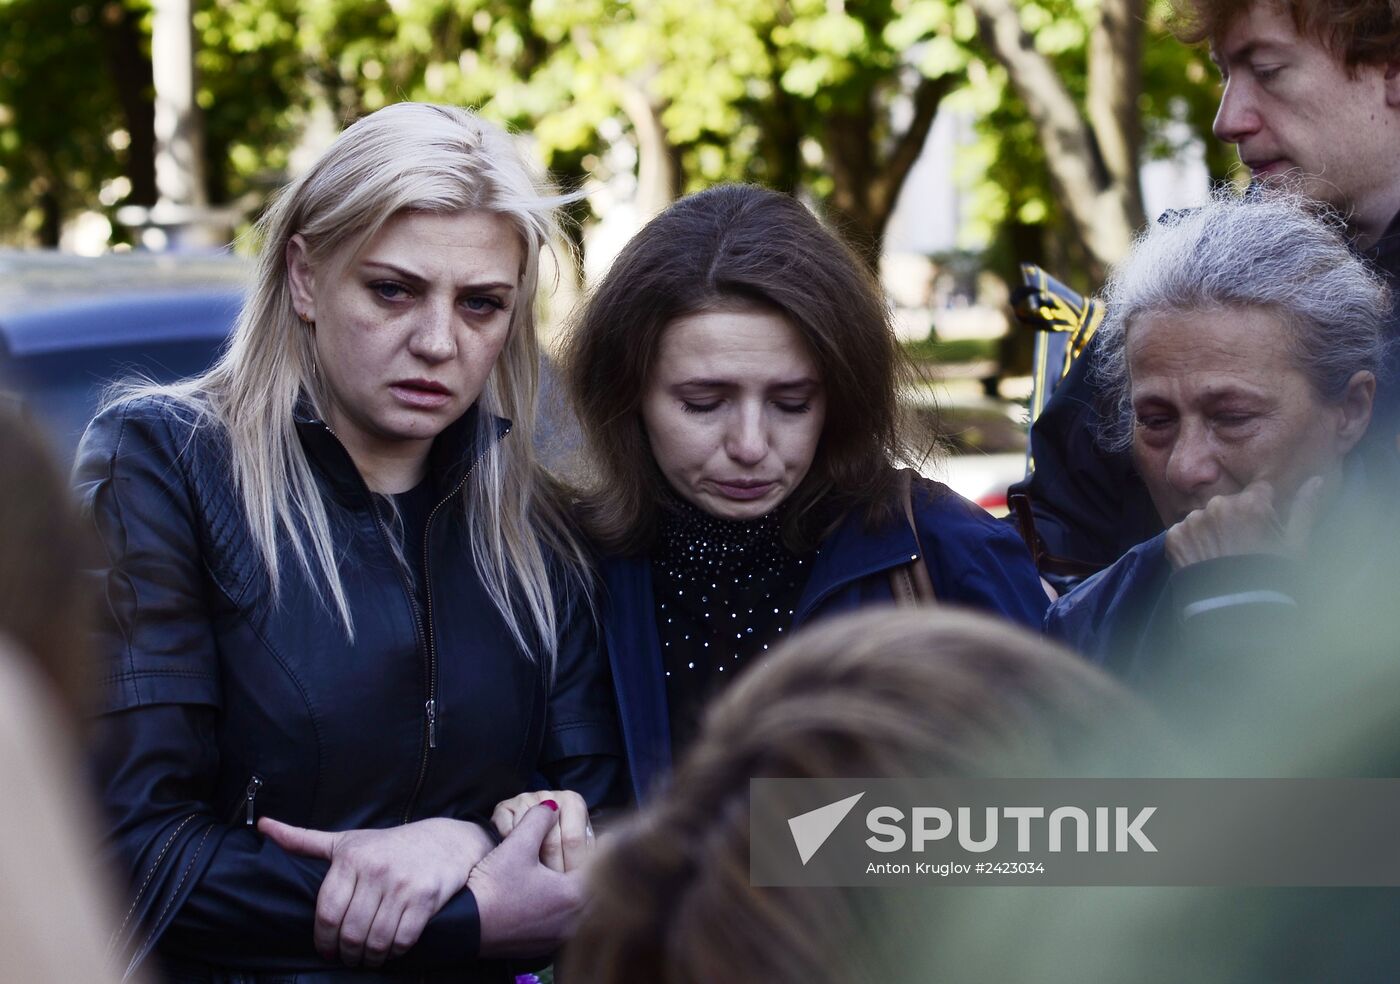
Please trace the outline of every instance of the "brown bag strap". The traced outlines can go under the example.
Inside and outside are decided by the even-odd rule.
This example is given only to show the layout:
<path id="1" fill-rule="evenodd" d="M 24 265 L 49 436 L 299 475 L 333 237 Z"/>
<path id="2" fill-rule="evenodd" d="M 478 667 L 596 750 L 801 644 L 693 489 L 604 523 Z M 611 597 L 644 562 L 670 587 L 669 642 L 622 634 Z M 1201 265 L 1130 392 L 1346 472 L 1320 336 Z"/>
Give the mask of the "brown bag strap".
<path id="1" fill-rule="evenodd" d="M 910 561 L 895 568 L 890 573 L 891 587 L 896 607 L 911 607 L 937 604 L 938 600 L 928 569 L 926 557 L 920 539 L 913 509 L 912 494 L 914 471 L 904 468 L 901 472 L 901 492 L 905 516 L 915 540 L 917 553 Z"/>

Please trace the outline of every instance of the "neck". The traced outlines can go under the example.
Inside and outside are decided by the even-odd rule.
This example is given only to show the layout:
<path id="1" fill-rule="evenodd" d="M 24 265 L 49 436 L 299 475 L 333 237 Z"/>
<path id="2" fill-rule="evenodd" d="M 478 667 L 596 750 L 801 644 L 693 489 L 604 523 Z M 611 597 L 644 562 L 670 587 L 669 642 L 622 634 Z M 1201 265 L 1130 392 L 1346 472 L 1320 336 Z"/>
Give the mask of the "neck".
<path id="1" fill-rule="evenodd" d="M 425 477 L 432 440 L 414 441 L 398 441 L 372 445 L 345 439 L 347 435 L 341 434 L 341 438 L 355 466 L 371 491 L 382 494 L 395 494 L 407 491 L 417 486 Z"/>

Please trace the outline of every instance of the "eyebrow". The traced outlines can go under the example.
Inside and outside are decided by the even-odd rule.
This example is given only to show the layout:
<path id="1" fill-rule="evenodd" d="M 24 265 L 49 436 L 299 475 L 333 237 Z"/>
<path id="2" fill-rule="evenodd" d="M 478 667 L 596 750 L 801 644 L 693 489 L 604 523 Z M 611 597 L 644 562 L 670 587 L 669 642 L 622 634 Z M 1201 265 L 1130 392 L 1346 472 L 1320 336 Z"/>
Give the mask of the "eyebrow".
<path id="1" fill-rule="evenodd" d="M 422 275 L 389 262 L 378 260 L 365 260 L 363 266 L 374 267 L 389 271 L 406 280 L 422 283 L 425 279 Z M 510 290 L 516 287 L 516 283 L 501 281 L 489 281 L 485 282 L 462 285 L 462 289 L 483 291 L 488 290 Z"/>
<path id="2" fill-rule="evenodd" d="M 736 385 L 732 379 L 724 379 L 696 377 L 683 380 L 672 385 L 679 387 L 684 387 L 688 386 L 718 388 Z M 810 377 L 803 377 L 791 380 L 784 380 L 768 385 L 767 389 L 795 389 L 807 387 L 815 388 L 820 385 L 819 381 Z"/>
<path id="3" fill-rule="evenodd" d="M 1224 63 L 1219 49 L 1213 46 L 1209 50 L 1209 58 L 1219 70 L 1224 70 L 1225 62 L 1240 63 L 1246 63 L 1261 52 L 1268 55 L 1281 54 L 1285 53 L 1287 46 L 1286 42 L 1268 39 L 1261 39 L 1252 41 L 1226 54 Z"/>

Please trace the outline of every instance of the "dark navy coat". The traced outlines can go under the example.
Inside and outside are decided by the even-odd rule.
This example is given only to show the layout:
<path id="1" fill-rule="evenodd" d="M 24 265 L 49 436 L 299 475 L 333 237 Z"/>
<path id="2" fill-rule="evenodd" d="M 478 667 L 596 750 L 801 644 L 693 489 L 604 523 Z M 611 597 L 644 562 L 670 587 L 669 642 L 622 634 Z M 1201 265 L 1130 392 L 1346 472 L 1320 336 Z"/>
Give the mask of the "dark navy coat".
<path id="1" fill-rule="evenodd" d="M 1030 430 L 1029 439 L 1037 468 L 1008 491 L 1029 495 L 1038 535 L 1049 553 L 1103 570 L 1134 546 L 1162 532 L 1162 523 L 1127 451 L 1107 452 L 1096 444 L 1105 410 L 1093 384 L 1100 338 L 1096 335 L 1051 397 L 1050 402 Z M 1362 448 L 1375 467 L 1394 467 L 1394 431 L 1400 423 L 1400 218 L 1397 214 L 1378 243 L 1364 255 L 1392 288 L 1392 311 L 1384 327 L 1391 344 L 1377 388 L 1373 422 Z"/>
<path id="2" fill-rule="evenodd" d="M 1134 685 L 1154 684 L 1165 675 L 1210 668 L 1214 661 L 1266 657 L 1269 652 L 1311 645 L 1299 633 L 1318 613 L 1344 609 L 1374 595 L 1370 583 L 1393 584 L 1393 545 L 1397 528 L 1391 468 L 1374 468 L 1375 460 L 1364 451 L 1348 456 L 1334 499 L 1326 503 L 1311 534 L 1306 558 L 1290 558 L 1275 554 L 1227 555 L 1173 570 L 1166 552 L 1166 531 L 1128 550 L 1117 562 L 1081 583 L 1051 606 L 1044 623 L 1045 633 Z M 1207 688 L 1210 680 L 1203 675 L 1198 685 Z"/>
<path id="3" fill-rule="evenodd" d="M 1008 527 L 939 483 L 921 480 L 914 485 L 914 513 L 926 562 L 939 602 L 990 611 L 1033 629 L 1040 626 L 1048 601 L 1025 545 Z M 604 629 L 634 792 L 640 801 L 671 767 L 672 755 L 661 648 L 656 623 L 649 556 L 607 558 L 601 567 L 606 591 Z M 902 513 L 879 529 L 867 529 L 862 516 L 850 515 L 820 544 L 794 618 L 793 630 L 818 619 L 892 601 L 890 571 L 920 556 L 913 531 Z"/>
<path id="4" fill-rule="evenodd" d="M 153 947 L 185 980 L 389 980 L 396 964 L 432 980 L 509 980 L 507 967 L 475 960 L 480 928 L 474 900 L 465 889 L 431 920 L 416 947 L 382 972 L 341 968 L 319 958 L 312 945 L 313 916 L 326 862 L 293 856 L 259 836 L 251 820 L 264 814 L 299 826 L 336 830 L 390 826 L 434 816 L 485 822 L 496 803 L 525 789 L 536 772 L 596 803 L 621 787 L 619 743 L 595 628 L 579 609 L 567 617 L 554 677 L 516 645 L 475 570 L 460 493 L 480 455 L 473 411 L 435 440 L 428 471 L 439 501 L 419 550 L 406 550 L 426 581 L 426 611 L 419 605 L 370 493 L 344 448 L 323 422 L 300 412 L 294 422 L 327 510 L 356 633 L 352 643 L 315 582 L 284 544 L 277 600 L 234 491 L 226 436 L 216 426 L 192 427 L 187 414 L 162 399 L 144 399 L 110 409 L 93 420 L 79 451 L 75 481 L 110 558 L 102 576 L 108 616 L 100 638 L 108 691 L 105 713 L 98 722 L 98 778 L 115 853 L 130 879 L 132 901 L 120 936 L 138 956 Z M 511 440 L 500 421 L 494 439 Z"/>

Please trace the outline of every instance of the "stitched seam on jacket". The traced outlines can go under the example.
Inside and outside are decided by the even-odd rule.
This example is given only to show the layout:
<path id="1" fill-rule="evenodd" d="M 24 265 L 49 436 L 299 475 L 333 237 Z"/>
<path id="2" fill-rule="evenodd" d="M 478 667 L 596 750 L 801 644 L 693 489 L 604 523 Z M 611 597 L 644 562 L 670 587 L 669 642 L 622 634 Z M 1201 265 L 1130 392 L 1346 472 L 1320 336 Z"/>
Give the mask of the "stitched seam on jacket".
<path id="1" fill-rule="evenodd" d="M 196 670 L 172 668 L 150 668 L 139 670 L 128 670 L 109 674 L 103 678 L 103 682 L 118 682 L 126 680 L 134 680 L 144 677 L 158 677 L 169 676 L 211 680 L 216 680 L 218 675 Z"/>
<path id="2" fill-rule="evenodd" d="M 215 828 L 211 825 L 206 830 L 194 854 L 187 864 L 175 889 L 168 898 L 166 904 L 153 922 L 151 931 L 133 956 L 132 964 L 128 966 L 124 979 L 134 970 L 140 956 L 151 944 L 155 938 L 156 928 L 164 918 L 174 900 L 178 895 L 189 873 L 198 859 L 209 836 Z"/>
<path id="3" fill-rule="evenodd" d="M 118 526 L 122 531 L 122 556 L 127 552 L 125 523 L 121 521 L 123 506 L 116 477 L 116 463 L 120 455 L 129 418 L 129 408 L 123 406 L 117 435 L 108 463 L 106 482 L 109 486 Z M 139 593 L 130 585 L 131 605 L 131 617 L 127 620 L 118 619 L 117 623 L 122 632 L 125 651 L 125 660 L 128 667 L 126 677 L 132 679 L 134 695 L 137 705 L 141 703 L 140 691 L 134 686 L 135 678 L 129 675 L 136 673 L 132 628 L 136 623 L 140 605 Z M 129 583 L 131 579 L 114 564 L 109 576 L 118 576 Z"/>
<path id="4" fill-rule="evenodd" d="M 108 950 L 114 947 L 124 931 L 145 893 L 152 879 L 158 870 L 170 848 L 185 826 L 198 815 L 190 813 L 177 827 L 171 834 L 148 871 L 147 875 L 132 902 L 120 926 L 113 934 L 109 944 Z"/>

